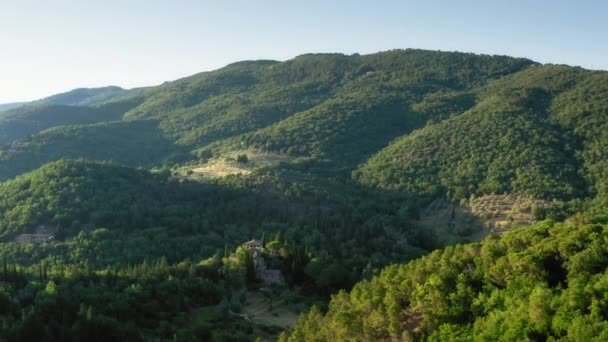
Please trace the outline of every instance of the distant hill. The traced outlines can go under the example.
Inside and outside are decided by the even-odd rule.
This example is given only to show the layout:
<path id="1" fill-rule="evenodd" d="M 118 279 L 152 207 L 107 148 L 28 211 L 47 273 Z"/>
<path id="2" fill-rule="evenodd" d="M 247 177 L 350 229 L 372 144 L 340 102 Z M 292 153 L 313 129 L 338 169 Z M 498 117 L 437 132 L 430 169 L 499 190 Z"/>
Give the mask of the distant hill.
<path id="1" fill-rule="evenodd" d="M 54 127 L 41 132 L 31 138 L 20 141 L 4 151 L 0 151 L 0 176 L 4 179 L 11 178 L 25 172 L 36 169 L 46 163 L 62 159 L 74 159 L 83 158 L 99 161 L 110 161 L 133 167 L 142 167 L 151 168 L 158 165 L 179 155 L 183 148 L 175 145 L 166 138 L 158 126 L 158 122 L 151 120 L 140 120 L 138 121 L 127 121 L 105 122 L 88 125 L 71 125 Z"/>
<path id="2" fill-rule="evenodd" d="M 0 104 L 0 112 L 3 112 L 12 109 L 17 108 L 25 104 L 24 102 L 16 102 L 14 103 Z M 3 114 L 0 114 L 0 118 L 2 115 Z"/>
<path id="3" fill-rule="evenodd" d="M 0 145 L 17 139 L 21 139 L 50 127 L 73 124 L 85 124 L 103 121 L 111 121 L 123 118 L 122 114 L 140 103 L 140 97 L 152 88 L 141 88 L 130 90 L 126 90 L 119 87 L 111 86 L 99 88 L 81 88 L 47 97 L 36 101 L 4 104 L 0 106 L 0 132 Z"/>
<path id="4" fill-rule="evenodd" d="M 533 63 L 529 60 L 500 57 L 479 56 L 459 53 L 441 53 L 417 50 L 404 50 L 367 55 L 315 54 L 303 55 L 286 62 L 259 61 L 234 64 L 212 72 L 198 75 L 160 87 L 141 105 L 126 114 L 125 118 L 157 118 L 164 123 L 165 130 L 177 136 L 183 144 L 202 146 L 211 142 L 245 133 L 250 133 L 289 118 L 297 125 L 304 116 L 315 115 L 323 116 L 324 108 L 340 106 L 343 113 L 337 118 L 327 121 L 327 126 L 333 126 L 336 120 L 344 120 L 349 111 L 356 110 L 364 101 L 383 105 L 397 104 L 405 109 L 406 104 L 434 92 L 451 89 L 464 89 L 521 69 Z M 289 146 L 275 146 L 286 151 Z M 287 122 L 281 126 L 292 126 Z M 254 145 L 267 145 L 260 142 Z"/>
<path id="5" fill-rule="evenodd" d="M 130 91 L 114 86 L 107 86 L 109 87 L 91 88 L 79 88 L 67 92 L 54 95 L 41 99 L 29 102 L 19 102 L 4 104 L 0 104 L 0 112 L 24 106 L 33 105 L 54 105 L 77 106 L 89 106 L 102 104 L 107 101 L 116 98 L 129 92 Z"/>
<path id="6" fill-rule="evenodd" d="M 107 86 L 109 87 L 93 88 L 82 88 L 76 89 L 63 93 L 51 96 L 35 101 L 29 104 L 46 105 L 59 105 L 82 106 L 86 106 L 103 103 L 108 100 L 116 97 L 127 92 L 127 90 L 114 86 Z"/>
<path id="7" fill-rule="evenodd" d="M 81 124 L 86 124 L 104 121 L 110 121 L 117 120 L 121 118 L 122 113 L 109 110 L 87 107 L 81 107 L 61 105 L 28 105 L 4 112 L 0 118 L 0 144 L 5 144 L 26 138 L 31 135 L 52 127 L 64 125 Z"/>

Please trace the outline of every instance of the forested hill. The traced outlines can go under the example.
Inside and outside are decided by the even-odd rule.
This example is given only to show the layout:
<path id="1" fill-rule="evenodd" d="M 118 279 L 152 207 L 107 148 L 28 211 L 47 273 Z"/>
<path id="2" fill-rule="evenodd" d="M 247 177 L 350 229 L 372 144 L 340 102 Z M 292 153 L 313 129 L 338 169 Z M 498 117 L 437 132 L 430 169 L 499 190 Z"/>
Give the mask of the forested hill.
<path id="1" fill-rule="evenodd" d="M 548 200 L 555 199 L 566 201 L 606 196 L 604 168 L 606 164 L 605 116 L 608 108 L 605 98 L 607 73 L 566 66 L 540 65 L 529 60 L 505 57 L 418 50 L 397 50 L 368 55 L 308 54 L 284 62 L 268 61 L 245 61 L 154 87 L 130 90 L 107 88 L 61 94 L 56 99 L 82 99 L 78 103 L 95 107 L 27 107 L 3 114 L 0 124 L 5 142 L 18 141 L 0 150 L 0 179 L 6 179 L 61 158 L 83 158 L 114 161 L 125 165 L 146 167 L 204 163 L 211 157 L 220 158 L 245 149 L 277 153 L 287 157 L 310 159 L 316 168 L 340 173 L 342 177 L 352 178 L 362 185 L 406 192 L 417 197 L 429 199 L 444 196 L 457 200 L 493 193 L 517 193 Z M 126 145 L 120 149 L 114 142 Z"/>
<path id="2" fill-rule="evenodd" d="M 374 268 L 424 255 L 440 244 L 431 233 L 406 223 L 407 212 L 406 199 L 398 195 L 366 190 L 342 189 L 330 198 L 304 190 L 269 175 L 258 177 L 229 176 L 218 180 L 193 181 L 172 175 L 168 170 L 151 172 L 113 164 L 76 160 L 59 160 L 0 184 L 0 259 L 3 263 L 0 269 L 0 298 L 6 305 L 0 313 L 0 334 L 12 341 L 35 340 L 118 340 L 139 341 L 152 339 L 190 341 L 202 336 L 222 341 L 251 340 L 252 335 L 277 337 L 280 327 L 255 323 L 230 313 L 245 303 L 236 294 L 263 286 L 250 276 L 252 268 L 241 250 L 237 257 L 230 257 L 237 246 L 252 237 L 266 240 L 274 255 L 271 265 L 284 274 L 284 289 L 299 289 L 293 295 L 296 301 L 289 315 L 307 308 L 310 301 L 318 301 L 374 272 Z"/>
<path id="3" fill-rule="evenodd" d="M 84 106 L 102 103 L 108 100 L 116 97 L 127 92 L 126 90 L 115 86 L 107 86 L 109 87 L 93 88 L 81 88 L 72 90 L 68 92 L 50 96 L 40 100 L 32 102 L 33 104 L 46 105 L 61 105 Z"/>
<path id="4" fill-rule="evenodd" d="M 0 211 L 2 215 L 2 237 L 13 237 L 17 234 L 33 232 L 38 225 L 50 226 L 50 233 L 56 234 L 59 238 L 77 233 L 83 228 L 79 226 L 94 222 L 97 227 L 106 226 L 132 230 L 150 226 L 152 221 L 160 225 L 163 219 L 158 211 L 160 207 L 168 205 L 169 201 L 185 205 L 171 195 L 179 192 L 179 185 L 171 186 L 167 184 L 166 176 L 154 175 L 147 172 L 109 164 L 90 163 L 83 161 L 60 161 L 46 165 L 32 173 L 23 175 L 13 180 L 0 184 Z M 203 206 L 205 198 L 201 195 L 199 200 Z M 165 194 L 161 199 L 160 193 Z"/>
<path id="5" fill-rule="evenodd" d="M 180 261 L 186 258 L 205 258 L 226 247 L 233 248 L 248 238 L 279 234 L 282 253 L 290 258 L 289 267 L 298 267 L 299 273 L 293 275 L 293 281 L 309 291 L 326 294 L 351 285 L 373 267 L 410 259 L 424 254 L 441 244 L 432 234 L 405 222 L 407 214 L 406 198 L 379 192 L 341 189 L 335 198 L 312 197 L 316 193 L 306 192 L 307 198 L 295 195 L 291 184 L 284 184 L 267 176 L 260 178 L 229 177 L 213 181 L 192 181 L 172 176 L 169 171 L 153 172 L 111 164 L 76 160 L 63 160 L 47 164 L 36 170 L 0 184 L 0 252 L 28 265 L 47 258 L 78 263 L 83 262 L 63 249 L 59 255 L 53 255 L 54 244 L 67 248 L 71 240 L 99 228 L 108 229 L 112 234 L 105 236 L 106 241 L 96 249 L 93 263 L 99 267 L 110 263 L 141 262 L 150 257 L 165 257 L 172 261 Z M 41 227 L 55 239 L 50 246 L 22 250 L 12 243 L 22 234 L 34 233 Z"/>
<path id="6" fill-rule="evenodd" d="M 25 106 L 48 105 L 81 106 L 97 105 L 109 100 L 114 99 L 127 92 L 127 90 L 114 86 L 107 86 L 109 87 L 93 88 L 81 88 L 72 90 L 67 92 L 54 95 L 41 99 L 29 102 L 19 102 L 4 104 L 0 104 L 0 112 Z"/>
<path id="7" fill-rule="evenodd" d="M 120 120 L 123 113 L 107 108 L 102 109 L 96 108 L 59 105 L 32 105 L 6 111 L 0 117 L 0 145 L 12 143 L 19 141 L 29 136 L 40 132 L 48 128 L 58 126 L 80 124 L 87 124 L 105 121 Z"/>
<path id="8" fill-rule="evenodd" d="M 0 340 L 107 340 L 250 341 L 254 335 L 270 340 L 286 329 L 283 340 L 498 340 L 538 340 L 605 335 L 604 279 L 608 210 L 608 73 L 561 65 L 544 65 L 522 58 L 407 49 L 366 55 L 306 54 L 287 61 L 244 61 L 152 87 L 126 90 L 115 87 L 76 90 L 0 112 Z M 254 238 L 268 245 L 262 256 L 283 278 L 281 290 L 263 290 L 251 254 L 239 245 Z M 260 302 L 271 305 L 262 322 L 239 311 L 258 312 Z M 296 312 L 307 312 L 313 302 L 321 304 L 303 317 L 294 330 Z M 500 236 L 511 228 L 537 224 Z"/>
<path id="9" fill-rule="evenodd" d="M 524 193 L 540 198 L 571 199 L 599 195 L 602 199 L 606 194 L 606 180 L 605 175 L 608 155 L 606 135 L 602 133 L 607 126 L 608 103 L 605 96 L 608 92 L 608 72 L 592 72 L 564 66 L 535 66 L 508 76 L 475 90 L 476 104 L 466 111 L 443 120 L 430 122 L 423 128 L 400 138 L 371 158 L 354 175 L 362 184 L 411 192 L 424 196 L 435 196 L 445 194 L 454 199 L 459 200 L 490 193 Z"/>
<path id="10" fill-rule="evenodd" d="M 121 119 L 132 122 L 154 120 L 167 142 L 156 156 L 173 163 L 196 158 L 196 153 L 176 158 L 173 149 L 164 148 L 176 144 L 189 151 L 205 148 L 233 149 L 229 146 L 258 148 L 301 156 L 336 159 L 337 166 L 351 169 L 395 138 L 423 125 L 427 120 L 435 117 L 439 112 L 419 111 L 414 106 L 428 97 L 432 101 L 457 101 L 452 111 L 462 111 L 472 105 L 473 99 L 464 93 L 491 80 L 525 69 L 535 63 L 525 59 L 457 53 L 447 53 L 417 50 L 399 50 L 368 55 L 312 54 L 300 56 L 286 62 L 254 61 L 236 63 L 214 71 L 206 72 L 155 87 L 113 92 L 105 91 L 98 95 L 70 104 L 87 105 L 120 113 Z M 37 156 L 37 146 L 45 143 L 47 135 L 32 128 L 24 131 L 19 138 L 24 144 L 5 148 L 6 154 L 0 158 L 0 178 L 9 178 L 24 171 L 34 169 L 51 160 Z M 76 126 L 69 130 L 58 127 L 53 131 L 58 140 L 64 140 L 61 135 L 98 135 L 87 126 Z M 60 158 L 64 149 L 70 151 L 65 157 L 78 157 L 78 148 L 57 146 L 54 158 Z M 135 128 L 131 134 L 144 142 L 148 133 Z M 77 120 L 64 122 L 58 120 L 53 126 L 83 124 Z M 111 140 L 107 125 L 100 125 L 106 140 Z M 75 98 L 81 91 L 59 95 L 59 98 Z M 91 158 L 85 143 L 79 156 Z M 27 121 L 26 117 L 16 115 L 13 120 Z M 35 119 L 30 125 L 43 128 Z M 118 124 L 116 135 L 122 135 Z M 12 164 L 20 166 L 11 171 Z M 150 166 L 141 162 L 138 166 Z"/>
<path id="11" fill-rule="evenodd" d="M 605 294 L 608 289 L 606 241 L 608 237 L 608 227 L 600 225 L 572 226 L 545 222 L 535 226 L 516 230 L 500 238 L 490 237 L 480 243 L 449 247 L 404 265 L 395 265 L 384 269 L 380 275 L 357 285 L 348 293 L 343 291 L 333 296 L 326 315 L 314 308 L 302 317 L 294 332 L 281 336 L 280 341 L 372 341 L 387 340 L 470 341 L 474 340 L 497 341 L 552 340 L 577 341 L 605 341 L 608 337 L 608 324 L 606 315 L 608 304 Z"/>
<path id="12" fill-rule="evenodd" d="M 0 112 L 5 111 L 11 109 L 17 108 L 25 104 L 26 103 L 15 102 L 13 103 L 8 103 L 0 104 Z"/>

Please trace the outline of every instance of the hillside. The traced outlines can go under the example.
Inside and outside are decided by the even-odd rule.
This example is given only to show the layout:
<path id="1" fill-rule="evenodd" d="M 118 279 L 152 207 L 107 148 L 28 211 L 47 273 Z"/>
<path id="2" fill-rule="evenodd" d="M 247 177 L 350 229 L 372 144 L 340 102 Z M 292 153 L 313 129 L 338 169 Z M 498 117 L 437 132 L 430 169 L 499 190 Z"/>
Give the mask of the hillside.
<path id="1" fill-rule="evenodd" d="M 12 109 L 17 108 L 25 104 L 26 103 L 20 102 L 16 102 L 14 103 L 10 103 L 0 104 L 0 112 L 6 111 Z"/>
<path id="2" fill-rule="evenodd" d="M 0 112 L 22 107 L 27 106 L 90 106 L 99 105 L 111 100 L 123 97 L 134 92 L 133 90 L 129 91 L 115 86 L 107 86 L 109 87 L 93 88 L 81 88 L 72 90 L 67 92 L 49 96 L 45 98 L 29 102 L 19 102 L 3 104 L 0 104 Z"/>
<path id="3" fill-rule="evenodd" d="M 411 107 L 427 98 L 432 99 L 442 98 L 456 106 L 468 106 L 466 95 L 456 96 L 450 93 L 454 90 L 465 90 L 486 81 L 481 75 L 485 72 L 489 79 L 515 71 L 529 65 L 530 61 L 496 57 L 495 59 L 466 54 L 438 54 L 424 51 L 406 50 L 363 56 L 341 56 L 345 70 L 334 77 L 339 79 L 339 87 L 333 96 L 319 105 L 297 113 L 266 128 L 241 136 L 219 145 L 246 146 L 284 153 L 294 156 L 311 156 L 317 159 L 328 158 L 335 161 L 336 166 L 353 167 L 396 137 L 404 134 L 422 125 L 435 114 L 425 109 L 422 113 Z M 308 59 L 321 63 L 327 56 L 317 55 L 309 55 L 296 58 L 293 63 Z"/>
<path id="4" fill-rule="evenodd" d="M 300 56 L 286 62 L 254 61 L 236 63 L 214 71 L 202 73 L 155 87 L 131 90 L 124 92 L 99 89 L 100 93 L 71 103 L 88 104 L 111 109 L 125 120 L 157 120 L 161 131 L 176 144 L 185 146 L 191 150 L 206 147 L 223 150 L 232 150 L 243 143 L 268 150 L 289 152 L 296 155 L 305 155 L 322 158 L 343 156 L 347 164 L 341 167 L 352 168 L 393 139 L 422 125 L 429 118 L 446 116 L 436 106 L 449 106 L 452 110 L 467 109 L 472 100 L 465 94 L 453 93 L 470 89 L 535 64 L 529 60 L 458 53 L 445 53 L 417 50 L 401 50 L 368 55 L 314 54 Z M 85 91 L 77 90 L 72 93 L 61 94 L 56 98 L 78 98 Z M 366 137 L 366 141 L 357 141 L 354 137 Z M 54 126 L 69 124 L 58 121 Z M 34 134 L 33 140 L 40 139 Z"/>
<path id="5" fill-rule="evenodd" d="M 240 244 L 246 237 L 281 234 L 284 253 L 293 259 L 301 270 L 309 266 L 312 271 L 295 275 L 292 280 L 310 291 L 326 293 L 350 285 L 374 266 L 383 266 L 393 262 L 402 262 L 421 255 L 441 244 L 433 235 L 405 222 L 408 208 L 404 198 L 397 195 L 335 187 L 338 191 L 330 198 L 315 198 L 315 192 L 308 189 L 297 189 L 269 178 L 255 179 L 234 176 L 214 181 L 197 182 L 171 177 L 167 172 L 153 173 L 111 164 L 82 161 L 60 161 L 47 164 L 37 170 L 0 184 L 0 237 L 6 242 L 13 241 L 19 234 L 35 232 L 42 225 L 57 239 L 50 247 L 37 250 L 36 255 L 18 253 L 12 256 L 29 263 L 51 255 L 56 243 L 61 245 L 85 231 L 104 226 L 125 239 L 108 251 L 99 250 L 94 258 L 104 265 L 104 260 L 143 262 L 147 252 L 158 257 L 165 256 L 174 262 L 188 257 L 209 258 L 217 249 Z M 154 235 L 153 242 L 139 239 L 147 232 Z M 138 253 L 134 252 L 129 241 L 131 237 L 137 241 Z M 5 247 L 12 253 L 18 251 L 9 242 Z M 322 273 L 315 270 L 324 267 L 330 268 Z M 170 250 L 177 244 L 182 244 L 178 250 Z M 338 250 L 334 248 L 337 244 L 344 246 Z"/>
<path id="6" fill-rule="evenodd" d="M 62 159 L 75 159 L 82 158 L 99 161 L 110 161 L 133 167 L 145 167 L 150 168 L 179 155 L 182 149 L 174 145 L 163 134 L 158 127 L 158 122 L 150 121 L 118 121 L 87 125 L 58 126 L 44 131 L 31 138 L 15 143 L 7 150 L 0 152 L 0 179 L 8 179 L 25 172 L 36 169 L 46 163 Z"/>
<path id="7" fill-rule="evenodd" d="M 434 252 L 427 256 L 404 265 L 395 265 L 384 269 L 380 275 L 356 285 L 350 293 L 342 291 L 332 298 L 327 314 L 323 314 L 316 308 L 303 316 L 294 331 L 281 337 L 280 341 L 406 340 L 457 341 L 482 340 L 504 341 L 523 340 L 572 340 L 603 341 L 608 333 L 605 313 L 608 304 L 605 297 L 607 277 L 604 271 L 608 264 L 605 249 L 608 227 L 599 225 L 573 226 L 545 222 L 532 227 L 516 230 L 499 238 L 489 237 L 479 244 L 459 245 Z"/>
<path id="8" fill-rule="evenodd" d="M 98 326 L 96 336 L 130 336 L 129 340 L 137 340 L 137 335 L 171 337 L 177 334 L 187 334 L 181 340 L 192 340 L 191 330 L 229 340 L 253 333 L 277 336 L 278 328 L 255 324 L 238 318 L 228 318 L 221 313 L 240 304 L 231 294 L 246 286 L 261 286 L 246 276 L 247 262 L 220 257 L 250 237 L 275 236 L 267 239 L 281 257 L 272 263 L 284 272 L 287 284 L 301 293 L 290 297 L 300 298 L 299 312 L 308 306 L 308 301 L 347 287 L 379 267 L 395 262 L 403 262 L 427 253 L 439 243 L 429 234 L 405 223 L 404 198 L 394 195 L 364 191 L 336 194 L 321 201 L 305 189 L 295 189 L 269 178 L 249 179 L 234 176 L 203 183 L 172 177 L 168 171 L 154 173 L 112 164 L 63 160 L 44 165 L 36 170 L 0 184 L 0 254 L 6 266 L 0 272 L 0 279 L 15 285 L 0 294 L 12 303 L 0 316 L 8 322 L 0 331 L 5 336 L 38 336 L 33 339 L 48 339 L 50 335 L 79 336 L 89 330 L 75 325 L 86 314 L 97 318 L 84 327 Z M 45 231 L 44 242 L 29 242 L 21 235 L 39 231 L 42 227 Z M 163 293 L 178 284 L 170 303 L 156 299 L 156 293 Z M 194 310 L 201 310 L 201 324 L 183 320 L 183 315 L 192 315 Z M 17 292 L 32 290 L 35 303 L 19 298 Z M 67 320 L 54 324 L 51 313 L 65 316 Z M 157 311 L 141 303 L 154 303 L 164 311 Z M 139 318 L 130 325 L 123 320 L 130 315 Z M 17 321 L 22 309 L 27 312 L 25 321 Z M 50 293 L 61 299 L 46 302 Z M 169 320 L 160 327 L 153 322 Z M 77 284 L 86 281 L 86 289 Z M 137 288 L 148 289 L 139 294 Z M 30 329 L 35 322 L 39 329 Z"/>
<path id="9" fill-rule="evenodd" d="M 606 73 L 565 66 L 541 65 L 525 59 L 417 50 L 397 50 L 368 55 L 308 54 L 286 61 L 245 61 L 154 87 L 118 92 L 92 107 L 29 106 L 10 112 L 1 123 L 6 124 L 6 135 L 21 132 L 18 143 L 5 146 L 0 152 L 0 179 L 8 179 L 63 158 L 109 161 L 132 167 L 172 169 L 182 174 L 225 175 L 242 173 L 255 182 L 270 176 L 274 182 L 285 185 L 284 191 L 299 194 L 304 190 L 311 199 L 343 196 L 366 188 L 407 197 L 413 204 L 403 205 L 415 221 L 427 204 L 444 197 L 471 213 L 474 197 L 501 195 L 524 196 L 534 203 L 544 203 L 533 219 L 562 219 L 584 210 L 592 218 L 606 217 L 604 205 L 608 199 L 605 172 L 607 150 L 605 146 Z M 253 163 L 238 165 L 233 159 L 249 151 Z M 272 155 L 276 163 L 257 163 L 256 155 Z M 499 215 L 505 220 L 488 223 L 503 225 L 510 213 L 482 213 L 476 216 Z M 532 222 L 529 212 L 523 222 Z M 66 93 L 57 98 L 70 98 Z"/>
<path id="10" fill-rule="evenodd" d="M 197 183 L 174 179 L 166 172 L 153 173 L 108 163 L 97 163 L 81 160 L 63 160 L 47 164 L 36 170 L 0 184 L 0 236 L 4 244 L 0 244 L 0 251 L 14 261 L 29 265 L 48 258 L 52 264 L 59 260 L 70 263 L 89 262 L 100 268 L 110 263 L 142 262 L 147 258 L 166 257 L 172 261 L 180 261 L 186 258 L 204 258 L 212 255 L 227 244 L 234 245 L 239 243 L 243 235 L 255 234 L 257 230 L 250 232 L 254 227 L 240 226 L 247 222 L 261 222 L 265 219 L 271 220 L 278 216 L 272 214 L 272 204 L 269 199 L 268 206 L 242 217 L 235 214 L 242 211 L 256 198 L 253 184 L 245 188 L 236 181 L 225 183 Z M 34 232 L 42 225 L 55 239 L 33 250 L 23 250 L 11 242 L 20 234 Z M 103 237 L 104 243 L 93 250 L 79 245 L 79 240 L 92 238 L 89 234 L 98 227 L 109 231 Z M 84 260 L 82 253 L 88 254 Z"/>
<path id="11" fill-rule="evenodd" d="M 76 89 L 63 93 L 54 95 L 32 102 L 33 105 L 59 105 L 82 106 L 88 106 L 96 104 L 100 104 L 123 94 L 127 92 L 127 90 L 114 86 L 107 86 L 109 87 L 93 88 L 82 88 Z"/>
<path id="12" fill-rule="evenodd" d="M 131 229 L 149 226 L 152 221 L 160 225 L 164 219 L 172 219 L 161 214 L 159 208 L 172 202 L 169 196 L 174 193 L 177 186 L 169 185 L 163 177 L 153 175 L 147 172 L 109 164 L 99 164 L 82 161 L 59 161 L 42 167 L 34 172 L 0 184 L 0 209 L 3 226 L 1 234 L 3 238 L 10 237 L 17 233 L 31 232 L 37 225 L 46 225 L 53 228 L 52 233 L 62 236 L 78 233 L 80 224 Z M 166 193 L 166 199 L 154 198 L 157 193 Z M 176 197 L 174 201 L 180 202 Z M 74 230 L 68 234 L 69 229 Z"/>
<path id="13" fill-rule="evenodd" d="M 571 199 L 603 194 L 603 181 L 598 173 L 604 162 L 603 137 L 596 129 L 605 125 L 605 114 L 608 109 L 603 100 L 589 100 L 590 89 L 597 95 L 608 79 L 608 73 L 587 71 L 561 66 L 543 66 L 531 68 L 496 81 L 477 91 L 477 104 L 470 109 L 443 121 L 432 123 L 409 135 L 400 138 L 374 156 L 356 171 L 355 178 L 363 184 L 390 189 L 397 189 L 428 197 L 445 194 L 456 200 L 467 199 L 471 196 L 495 193 L 519 193 L 545 199 Z M 593 128 L 587 122 L 594 122 L 597 126 Z M 596 153 L 591 155 L 590 148 Z"/>
<path id="14" fill-rule="evenodd" d="M 81 124 L 88 124 L 105 121 L 113 121 L 121 118 L 122 113 L 112 110 L 87 107 L 66 106 L 62 105 L 38 105 L 34 106 L 26 106 L 4 112 L 0 118 L 0 145 L 9 144 L 19 140 L 23 140 L 33 134 L 38 133 L 48 128 L 57 126 Z"/>
<path id="15" fill-rule="evenodd" d="M 282 340 L 386 340 L 555 339 L 603 334 L 604 308 L 602 293 L 608 198 L 608 73 L 561 65 L 541 65 L 529 59 L 408 49 L 366 55 L 305 54 L 283 62 L 264 60 L 239 62 L 153 87 L 125 90 L 119 88 L 79 89 L 0 113 L 0 260 L 0 335 L 13 340 L 85 340 L 125 338 L 129 340 L 208 340 L 227 341 L 277 338 L 282 329 L 292 326 L 296 312 L 308 312 Z M 254 256 L 240 244 L 251 239 L 263 240 L 262 259 L 283 277 L 283 288 L 270 290 L 256 275 Z"/>

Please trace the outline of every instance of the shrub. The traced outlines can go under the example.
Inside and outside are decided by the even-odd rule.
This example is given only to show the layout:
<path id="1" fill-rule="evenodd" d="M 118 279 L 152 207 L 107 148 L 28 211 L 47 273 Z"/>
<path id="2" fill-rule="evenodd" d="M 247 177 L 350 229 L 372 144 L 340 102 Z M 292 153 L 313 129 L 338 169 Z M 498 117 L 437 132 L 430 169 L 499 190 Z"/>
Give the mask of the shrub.
<path id="1" fill-rule="evenodd" d="M 249 160 L 247 155 L 245 154 L 241 154 L 243 155 L 239 155 L 236 160 L 237 160 L 238 163 L 248 163 Z"/>

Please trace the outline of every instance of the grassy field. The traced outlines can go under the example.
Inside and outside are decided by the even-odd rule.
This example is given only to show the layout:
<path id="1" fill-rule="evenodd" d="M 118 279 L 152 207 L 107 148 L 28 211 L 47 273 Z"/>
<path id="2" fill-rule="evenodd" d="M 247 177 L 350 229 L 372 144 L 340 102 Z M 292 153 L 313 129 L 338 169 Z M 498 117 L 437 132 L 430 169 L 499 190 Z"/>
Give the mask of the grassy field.
<path id="1" fill-rule="evenodd" d="M 295 326 L 299 314 L 294 307 L 289 304 L 293 296 L 291 292 L 286 290 L 279 294 L 269 293 L 258 290 L 256 291 L 248 291 L 246 294 L 246 300 L 241 310 L 241 314 L 245 317 L 254 322 L 260 324 L 280 327 L 284 329 L 289 329 Z"/>
<path id="2" fill-rule="evenodd" d="M 181 176 L 195 179 L 198 178 L 216 178 L 239 174 L 245 175 L 249 174 L 258 167 L 272 166 L 291 159 L 286 156 L 274 153 L 263 152 L 256 150 L 250 149 L 231 152 L 216 158 L 212 158 L 204 164 L 179 170 Z M 239 156 L 246 156 L 247 162 L 239 161 Z"/>

